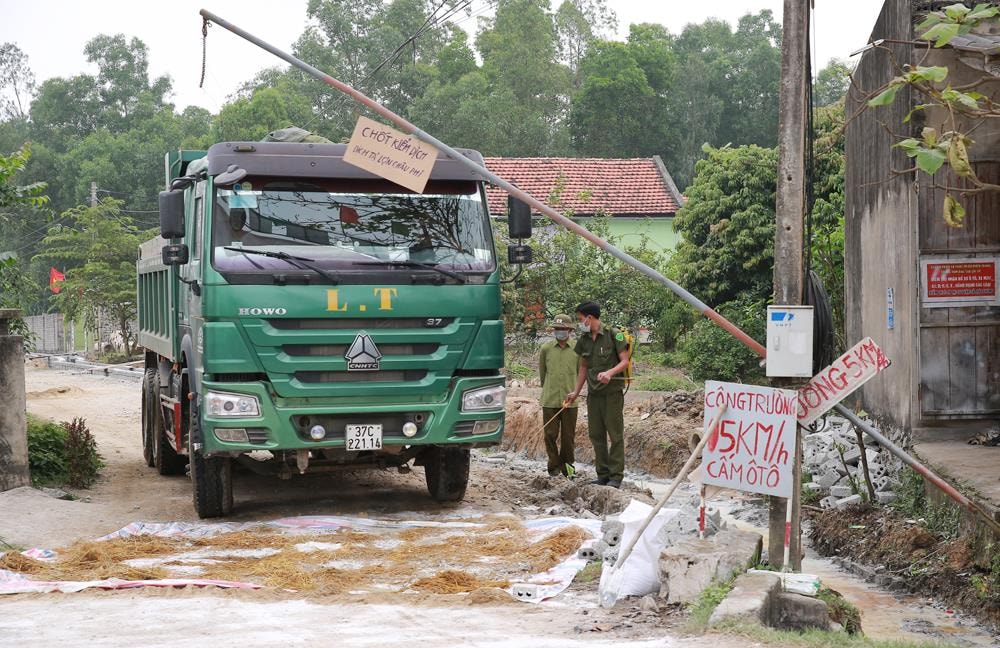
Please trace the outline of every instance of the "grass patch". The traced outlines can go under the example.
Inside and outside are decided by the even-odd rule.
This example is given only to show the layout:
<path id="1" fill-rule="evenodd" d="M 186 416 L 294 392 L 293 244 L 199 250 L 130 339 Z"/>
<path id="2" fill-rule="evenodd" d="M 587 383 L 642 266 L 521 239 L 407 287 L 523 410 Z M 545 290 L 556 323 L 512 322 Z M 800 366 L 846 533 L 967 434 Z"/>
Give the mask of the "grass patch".
<path id="1" fill-rule="evenodd" d="M 763 645 L 792 646 L 802 648 L 944 648 L 954 645 L 941 642 L 930 642 L 903 640 L 874 640 L 858 635 L 848 635 L 844 633 L 835 633 L 816 630 L 800 631 L 786 631 L 750 624 L 728 624 L 719 629 L 726 634 L 740 636 Z"/>
<path id="2" fill-rule="evenodd" d="M 532 368 L 519 362 L 511 361 L 506 368 L 506 374 L 508 378 L 525 381 L 533 376 L 535 372 Z"/>
<path id="3" fill-rule="evenodd" d="M 689 623 L 691 630 L 702 632 L 708 628 L 709 619 L 716 608 L 729 593 L 732 589 L 735 575 L 724 582 L 716 583 L 711 585 L 702 592 L 697 601 L 690 605 L 689 610 L 690 614 Z"/>
<path id="4" fill-rule="evenodd" d="M 697 385 L 691 380 L 681 375 L 669 374 L 656 374 L 648 376 L 641 376 L 637 378 L 634 384 L 634 388 L 641 391 L 691 391 L 697 389 Z"/>
<path id="5" fill-rule="evenodd" d="M 954 539 L 959 536 L 961 513 L 958 507 L 945 505 L 936 505 L 928 501 L 926 487 L 924 480 L 918 473 L 907 466 L 903 471 L 897 491 L 897 498 L 890 506 L 906 517 L 924 520 L 924 525 L 929 531 L 938 535 L 945 539 Z"/>
<path id="6" fill-rule="evenodd" d="M 832 590 L 824 588 L 818 592 L 817 597 L 827 604 L 830 617 L 832 621 L 839 624 L 851 635 L 856 635 L 862 633 L 861 621 L 861 617 L 859 609 L 849 602 L 840 594 Z"/>
<path id="7" fill-rule="evenodd" d="M 599 579 L 601 575 L 602 571 L 603 562 L 599 560 L 588 563 L 575 577 L 574 581 L 578 583 L 590 583 Z"/>

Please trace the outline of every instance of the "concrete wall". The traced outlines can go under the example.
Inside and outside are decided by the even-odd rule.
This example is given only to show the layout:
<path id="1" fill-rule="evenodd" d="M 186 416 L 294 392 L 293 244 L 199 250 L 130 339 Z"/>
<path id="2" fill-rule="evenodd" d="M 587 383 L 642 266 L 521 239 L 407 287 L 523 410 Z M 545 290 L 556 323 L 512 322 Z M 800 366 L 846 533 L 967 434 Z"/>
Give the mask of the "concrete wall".
<path id="1" fill-rule="evenodd" d="M 673 217 L 658 217 L 654 218 L 632 217 L 614 217 L 609 222 L 611 235 L 619 239 L 624 246 L 640 246 L 643 233 L 648 237 L 651 248 L 658 252 L 671 253 L 676 247 L 680 240 L 681 236 L 674 228 Z M 578 219 L 582 225 L 587 226 L 587 219 Z"/>
<path id="2" fill-rule="evenodd" d="M 902 124 L 912 100 L 907 89 L 900 91 L 893 106 L 862 110 L 869 94 L 890 80 L 896 74 L 889 53 L 873 48 L 864 54 L 854 75 L 855 84 L 848 93 L 847 115 L 858 115 L 849 122 L 846 133 L 845 290 L 847 338 L 849 345 L 869 335 L 885 350 L 893 365 L 863 388 L 860 397 L 862 406 L 878 420 L 885 430 L 897 437 L 908 433 L 916 404 L 917 391 L 916 340 L 918 326 L 916 229 L 912 179 L 906 176 L 893 177 L 890 169 L 906 169 L 911 164 L 898 149 L 891 149 L 893 141 L 880 123 Z M 886 0 L 871 37 L 908 40 L 912 32 L 909 0 Z M 895 320 L 893 330 L 887 327 L 887 290 L 890 286 L 894 291 Z M 891 45 L 898 64 L 908 63 L 911 55 L 909 45 Z"/>

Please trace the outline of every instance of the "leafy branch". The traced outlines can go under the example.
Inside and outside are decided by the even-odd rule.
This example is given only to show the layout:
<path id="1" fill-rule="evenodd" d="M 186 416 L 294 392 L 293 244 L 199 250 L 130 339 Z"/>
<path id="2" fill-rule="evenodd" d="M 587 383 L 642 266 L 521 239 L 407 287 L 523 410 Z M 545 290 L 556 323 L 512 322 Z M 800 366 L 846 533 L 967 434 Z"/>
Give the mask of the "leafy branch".
<path id="1" fill-rule="evenodd" d="M 889 132 L 897 141 L 893 146 L 902 150 L 914 161 L 915 169 L 933 177 L 946 164 L 956 176 L 970 181 L 972 187 L 934 186 L 946 190 L 942 213 L 944 221 L 951 227 L 962 227 L 966 210 L 952 194 L 956 192 L 962 196 L 983 191 L 1000 191 L 1000 185 L 985 182 L 978 178 L 970 162 L 969 149 L 975 143 L 969 135 L 986 119 L 1000 118 L 1000 106 L 989 97 L 973 89 L 993 79 L 989 76 L 961 86 L 948 84 L 949 70 L 946 66 L 898 65 L 890 49 L 875 43 L 876 48 L 886 49 L 898 73 L 892 80 L 868 96 L 865 106 L 875 108 L 892 105 L 901 89 L 909 87 L 927 100 L 911 108 L 902 123 L 909 123 L 916 113 L 939 108 L 946 116 L 940 129 L 924 127 L 919 137 L 905 137 Z M 1000 13 L 1000 8 L 982 2 L 973 8 L 957 3 L 929 13 L 916 27 L 920 39 L 940 49 L 957 37 L 969 33 L 977 26 L 994 21 Z M 964 128 L 965 120 L 973 120 L 977 124 L 968 130 Z"/>

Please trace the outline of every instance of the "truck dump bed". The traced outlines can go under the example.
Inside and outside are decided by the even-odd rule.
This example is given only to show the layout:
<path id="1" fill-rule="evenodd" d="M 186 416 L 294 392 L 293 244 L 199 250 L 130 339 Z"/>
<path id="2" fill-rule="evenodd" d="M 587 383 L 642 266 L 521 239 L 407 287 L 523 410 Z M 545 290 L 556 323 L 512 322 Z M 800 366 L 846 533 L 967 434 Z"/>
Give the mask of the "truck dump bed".
<path id="1" fill-rule="evenodd" d="M 161 249 L 170 242 L 158 236 L 140 245 L 137 267 L 138 320 L 139 326 L 138 345 L 173 361 L 177 359 L 177 342 L 174 335 L 173 314 L 176 306 L 177 292 L 176 266 L 172 267 L 162 263 Z"/>

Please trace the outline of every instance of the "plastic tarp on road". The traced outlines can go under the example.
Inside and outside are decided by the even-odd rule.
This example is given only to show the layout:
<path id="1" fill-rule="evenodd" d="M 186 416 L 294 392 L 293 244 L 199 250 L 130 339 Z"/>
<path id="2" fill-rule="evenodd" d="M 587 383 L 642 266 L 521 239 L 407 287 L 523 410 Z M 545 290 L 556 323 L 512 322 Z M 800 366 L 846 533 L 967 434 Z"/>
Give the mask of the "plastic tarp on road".
<path id="1" fill-rule="evenodd" d="M 372 532 L 381 530 L 390 532 L 414 528 L 438 528 L 444 530 L 474 529 L 482 525 L 473 518 L 462 521 L 395 520 L 329 516 L 300 516 L 280 519 L 263 523 L 193 523 L 181 522 L 159 523 L 135 522 L 97 540 L 101 541 L 145 535 L 164 537 L 206 538 L 232 532 L 254 530 L 304 535 L 334 532 L 345 529 Z M 0 569 L 0 594 L 59 592 L 77 592 L 90 588 L 115 590 L 145 587 L 214 587 L 232 589 L 261 589 L 261 585 L 245 582 L 185 577 L 150 580 L 126 580 L 113 578 L 93 581 L 42 581 L 14 572 Z M 512 584 L 506 591 L 519 600 L 537 602 L 556 595 L 566 589 L 580 570 L 586 565 L 586 561 L 573 554 L 545 573 L 533 575 L 524 581 Z M 583 546 L 595 543 L 600 536 L 600 521 L 553 517 L 521 522 L 535 541 L 550 533 L 571 525 L 583 528 L 591 537 Z M 57 553 L 47 549 L 29 549 L 21 554 L 42 561 L 57 559 Z"/>

